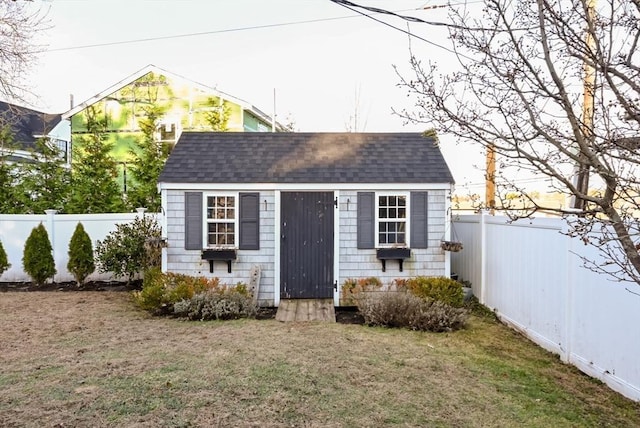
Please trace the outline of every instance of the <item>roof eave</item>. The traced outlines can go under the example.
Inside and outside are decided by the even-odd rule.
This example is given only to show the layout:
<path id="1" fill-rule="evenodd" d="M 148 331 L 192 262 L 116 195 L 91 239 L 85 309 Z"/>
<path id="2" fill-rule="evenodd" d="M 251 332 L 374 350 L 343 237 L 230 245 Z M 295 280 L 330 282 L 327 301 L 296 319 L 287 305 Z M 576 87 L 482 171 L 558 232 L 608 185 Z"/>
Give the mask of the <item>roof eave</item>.
<path id="1" fill-rule="evenodd" d="M 61 119 L 68 119 L 92 105 L 137 80 L 150 72 L 166 75 L 172 78 L 190 82 L 195 86 L 207 92 L 217 93 L 222 98 L 239 105 L 245 110 L 247 110 L 263 119 L 269 121 L 273 120 L 267 115 L 249 103 L 239 98 L 233 96 L 208 85 L 205 85 L 151 64 L 137 71 L 74 107 L 61 115 Z"/>
<path id="2" fill-rule="evenodd" d="M 450 190 L 454 183 L 450 182 L 416 183 L 361 183 L 357 182 L 341 183 L 229 183 L 200 183 L 178 182 L 164 182 L 160 181 L 157 187 L 159 191 L 164 190 L 202 190 L 200 191 L 215 190 L 235 191 L 244 190 L 325 190 L 379 190 L 383 191 L 390 190 Z"/>

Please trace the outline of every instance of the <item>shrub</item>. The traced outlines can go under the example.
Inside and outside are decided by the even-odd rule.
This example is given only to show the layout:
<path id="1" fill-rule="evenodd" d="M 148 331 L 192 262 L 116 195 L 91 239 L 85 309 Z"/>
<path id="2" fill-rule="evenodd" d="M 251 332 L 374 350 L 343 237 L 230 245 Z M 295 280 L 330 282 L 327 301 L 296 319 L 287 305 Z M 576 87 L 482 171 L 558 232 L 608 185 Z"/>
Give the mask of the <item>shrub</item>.
<path id="1" fill-rule="evenodd" d="M 11 265 L 8 261 L 8 258 L 1 241 L 0 242 L 0 276 L 7 270 L 11 267 Z"/>
<path id="2" fill-rule="evenodd" d="M 95 271 L 95 266 L 93 248 L 90 237 L 86 232 L 82 224 L 79 222 L 76 227 L 69 244 L 68 254 L 69 260 L 67 264 L 67 268 L 74 277 L 78 285 L 83 284 L 86 278 Z"/>
<path id="3" fill-rule="evenodd" d="M 161 229 L 157 221 L 152 216 L 142 216 L 129 223 L 120 224 L 116 225 L 116 230 L 112 232 L 102 241 L 98 241 L 96 252 L 100 273 L 111 272 L 117 277 L 127 277 L 127 281 L 131 282 L 135 275 L 152 268 L 160 266 L 161 252 L 160 248 L 156 246 L 145 245 L 147 240 L 160 240 Z"/>
<path id="4" fill-rule="evenodd" d="M 372 326 L 382 326 L 398 328 L 405 328 L 413 330 L 439 332 L 457 330 L 465 326 L 468 314 L 465 309 L 452 307 L 443 302 L 431 299 L 424 299 L 403 291 L 382 291 L 373 293 L 363 293 L 357 298 L 358 308 L 364 319 L 366 324 Z"/>
<path id="5" fill-rule="evenodd" d="M 173 313 L 173 307 L 176 302 L 190 299 L 196 294 L 209 290 L 215 290 L 221 288 L 221 286 L 218 278 L 213 278 L 195 277 L 179 274 L 169 273 L 163 274 L 159 268 L 152 268 L 145 273 L 145 277 L 143 281 L 142 290 L 134 293 L 134 299 L 141 308 L 157 315 Z"/>
<path id="6" fill-rule="evenodd" d="M 407 290 L 416 296 L 425 299 L 434 299 L 445 303 L 451 306 L 458 308 L 463 306 L 463 295 L 462 284 L 450 278 L 444 277 L 431 277 L 420 276 L 409 279 L 405 282 Z"/>
<path id="7" fill-rule="evenodd" d="M 256 306 L 251 295 L 247 293 L 244 284 L 237 285 L 220 289 L 213 289 L 194 295 L 192 298 L 175 303 L 174 308 L 174 313 L 178 316 L 186 317 L 192 320 L 224 320 L 251 317 L 255 317 L 257 310 Z"/>
<path id="8" fill-rule="evenodd" d="M 382 287 L 382 283 L 378 277 L 369 277 L 367 278 L 354 279 L 352 278 L 346 279 L 342 285 L 341 290 L 341 304 L 347 306 L 352 305 L 356 305 L 356 301 L 358 294 L 364 291 L 371 291 L 378 290 Z"/>
<path id="9" fill-rule="evenodd" d="M 41 222 L 38 226 L 33 229 L 25 243 L 23 258 L 23 266 L 25 271 L 33 280 L 38 285 L 43 285 L 47 280 L 56 274 L 55 262 L 54 262 L 52 246 L 45 228 Z"/>

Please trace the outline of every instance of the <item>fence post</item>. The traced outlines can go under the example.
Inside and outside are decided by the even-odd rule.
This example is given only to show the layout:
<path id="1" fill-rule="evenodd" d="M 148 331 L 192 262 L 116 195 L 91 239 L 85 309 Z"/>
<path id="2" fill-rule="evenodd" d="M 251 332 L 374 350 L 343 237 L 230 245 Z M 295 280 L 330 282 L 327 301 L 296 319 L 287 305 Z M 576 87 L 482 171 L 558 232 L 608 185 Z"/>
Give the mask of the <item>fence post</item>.
<path id="1" fill-rule="evenodd" d="M 54 260 L 54 266 L 56 262 L 56 252 L 55 229 L 55 216 L 58 211 L 54 209 L 45 210 L 46 217 L 46 228 L 48 231 L 49 238 L 51 243 Z M 55 274 L 53 280 L 55 283 Z"/>
<path id="2" fill-rule="evenodd" d="M 573 290 L 576 279 L 575 276 L 576 263 L 572 259 L 574 255 L 574 239 L 567 234 L 570 221 L 576 217 L 572 215 L 566 218 L 566 222 L 562 227 L 561 233 L 565 236 L 566 242 L 566 263 L 567 269 L 565 281 L 565 303 L 564 338 L 560 348 L 561 352 L 561 360 L 566 363 L 571 363 L 571 352 L 573 336 L 574 312 L 574 301 Z"/>
<path id="3" fill-rule="evenodd" d="M 480 303 L 486 305 L 486 291 L 487 261 L 486 252 L 487 248 L 486 225 L 486 221 L 488 217 L 488 213 L 486 210 L 482 210 L 480 214 L 480 219 L 479 223 L 480 231 L 480 297 Z"/>

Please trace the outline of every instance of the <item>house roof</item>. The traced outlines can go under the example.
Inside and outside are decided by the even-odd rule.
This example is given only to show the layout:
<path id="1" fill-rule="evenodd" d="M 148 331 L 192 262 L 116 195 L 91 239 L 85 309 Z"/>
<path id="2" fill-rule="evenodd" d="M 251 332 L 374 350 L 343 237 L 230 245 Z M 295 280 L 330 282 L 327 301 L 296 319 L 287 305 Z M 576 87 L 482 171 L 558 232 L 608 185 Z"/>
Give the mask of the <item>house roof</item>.
<path id="1" fill-rule="evenodd" d="M 453 183 L 453 177 L 434 139 L 425 137 L 417 133 L 208 133 L 185 132 L 181 136 L 168 159 L 159 178 L 159 183 Z"/>
<path id="2" fill-rule="evenodd" d="M 10 125 L 17 148 L 23 150 L 28 150 L 34 148 L 37 138 L 47 135 L 61 120 L 61 114 L 50 114 L 34 110 L 24 107 L 0 101 L 0 126 Z"/>
<path id="3" fill-rule="evenodd" d="M 68 119 L 92 105 L 135 81 L 145 75 L 151 72 L 191 83 L 196 87 L 208 93 L 217 94 L 222 98 L 239 105 L 245 110 L 249 111 L 261 119 L 267 122 L 271 122 L 271 117 L 249 103 L 212 87 L 204 85 L 163 69 L 154 65 L 150 64 L 128 76 L 83 102 L 75 106 L 61 115 L 63 119 Z"/>

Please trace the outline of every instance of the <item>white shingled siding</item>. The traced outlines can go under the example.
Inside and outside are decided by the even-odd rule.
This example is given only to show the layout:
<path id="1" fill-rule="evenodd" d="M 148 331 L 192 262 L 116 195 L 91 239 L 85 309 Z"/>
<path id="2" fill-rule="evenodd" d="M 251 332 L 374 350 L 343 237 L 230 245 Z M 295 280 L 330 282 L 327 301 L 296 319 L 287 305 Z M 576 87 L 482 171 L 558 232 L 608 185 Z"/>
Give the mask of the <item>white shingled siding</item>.
<path id="1" fill-rule="evenodd" d="M 232 264 L 232 273 L 228 273 L 226 262 L 217 261 L 214 265 L 214 272 L 210 273 L 209 262 L 201 259 L 201 250 L 185 250 L 184 239 L 185 233 L 184 190 L 168 190 L 166 198 L 166 225 L 168 242 L 165 271 L 197 276 L 218 277 L 222 283 L 234 284 L 240 281 L 249 284 L 249 274 L 252 267 L 258 264 L 261 268 L 261 276 L 258 300 L 262 306 L 272 306 L 274 301 L 274 191 L 260 191 L 260 250 L 238 250 L 237 259 Z"/>
<path id="2" fill-rule="evenodd" d="M 341 191 L 339 200 L 340 214 L 340 236 L 339 273 L 338 284 L 340 285 L 348 278 L 364 278 L 373 276 L 379 278 L 385 285 L 389 285 L 394 279 L 414 277 L 419 275 L 432 276 L 441 276 L 446 274 L 445 265 L 445 253 L 439 246 L 445 232 L 446 206 L 446 190 L 433 190 L 428 193 L 428 249 L 411 249 L 411 257 L 403 262 L 403 272 L 399 272 L 399 262 L 391 260 L 386 261 L 386 272 L 382 272 L 381 260 L 376 259 L 376 249 L 357 249 L 357 191 Z"/>
<path id="3" fill-rule="evenodd" d="M 250 270 L 255 265 L 261 265 L 261 275 L 259 301 L 262 306 L 271 306 L 275 304 L 275 286 L 280 282 L 275 280 L 275 192 L 271 190 L 260 190 L 260 250 L 238 250 L 237 260 L 232 263 L 232 273 L 227 272 L 226 262 L 215 262 L 213 274 L 209 272 L 209 262 L 201 259 L 201 250 L 184 250 L 185 221 L 184 202 L 185 190 L 165 190 L 166 230 L 168 241 L 165 270 L 171 272 L 209 277 L 219 277 L 223 283 L 233 284 L 240 281 L 248 283 Z M 339 211 L 336 215 L 336 219 L 339 223 L 339 254 L 335 256 L 338 262 L 339 274 L 337 280 L 339 286 L 348 278 L 378 277 L 385 284 L 390 284 L 395 278 L 406 278 L 419 275 L 436 276 L 446 275 L 449 270 L 445 267 L 448 261 L 439 243 L 447 231 L 445 227 L 447 203 L 446 204 L 447 190 L 430 190 L 428 198 L 428 249 L 411 249 L 412 257 L 404 261 L 403 272 L 399 272 L 399 265 L 397 261 L 387 260 L 386 272 L 382 272 L 382 264 L 376 257 L 375 249 L 358 250 L 357 245 L 357 190 L 340 190 L 339 195 Z"/>

